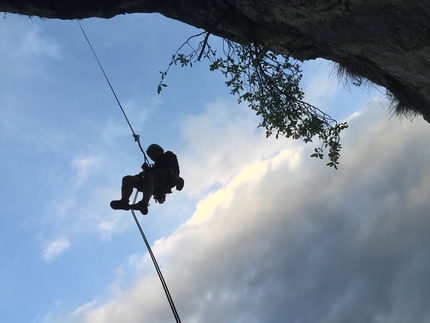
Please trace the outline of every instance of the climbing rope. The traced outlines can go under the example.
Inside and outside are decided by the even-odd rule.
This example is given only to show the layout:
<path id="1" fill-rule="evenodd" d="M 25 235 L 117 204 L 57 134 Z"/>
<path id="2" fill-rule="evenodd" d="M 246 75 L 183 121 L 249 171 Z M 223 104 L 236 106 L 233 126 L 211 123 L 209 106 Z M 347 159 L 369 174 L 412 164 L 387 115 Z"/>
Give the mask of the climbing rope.
<path id="1" fill-rule="evenodd" d="M 145 243 L 147 248 L 155 267 L 161 283 L 165 292 L 167 298 L 173 314 L 177 323 L 181 323 L 181 321 L 168 288 L 158 264 L 150 246 L 142 229 L 136 215 L 135 214 L 134 210 L 131 209 L 134 219 L 138 227 L 142 237 Z M 137 190 L 134 199 L 133 204 L 135 204 L 137 199 L 138 192 Z"/>
<path id="2" fill-rule="evenodd" d="M 109 80 L 92 46 L 82 26 L 79 21 L 78 19 L 77 21 L 79 26 L 92 52 L 105 78 L 118 104 L 128 124 L 133 136 L 135 141 L 137 142 L 140 149 L 144 156 L 144 160 L 148 163 L 148 160 L 140 142 L 140 135 L 136 134 L 123 108 L 118 98 L 114 89 Z"/>
<path id="3" fill-rule="evenodd" d="M 164 290 L 170 306 L 174 316 L 177 323 L 181 323 L 181 321 L 168 288 L 158 264 L 150 246 L 147 240 L 143 230 L 133 209 L 131 212 L 140 232 L 143 239 L 150 255 Z M 144 156 L 145 163 L 148 163 L 148 160 L 140 142 L 140 136 L 136 134 L 112 86 L 98 58 L 83 28 L 77 19 L 78 24 L 98 64 L 113 94 L 128 124 L 131 130 L 132 134 L 140 149 Z M 133 203 L 135 205 L 138 194 L 137 190 L 134 199 Z"/>

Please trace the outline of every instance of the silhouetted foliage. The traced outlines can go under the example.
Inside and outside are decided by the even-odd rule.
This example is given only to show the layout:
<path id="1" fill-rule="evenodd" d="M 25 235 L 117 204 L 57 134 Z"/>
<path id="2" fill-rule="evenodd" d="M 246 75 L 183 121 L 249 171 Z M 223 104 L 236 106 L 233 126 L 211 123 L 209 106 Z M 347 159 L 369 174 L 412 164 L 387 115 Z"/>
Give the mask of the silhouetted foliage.
<path id="1" fill-rule="evenodd" d="M 163 82 L 169 70 L 172 65 L 191 66 L 203 57 L 210 60 L 210 71 L 219 70 L 227 79 L 225 83 L 230 89 L 230 93 L 238 96 L 238 102 L 246 102 L 262 119 L 260 126 L 265 128 L 267 137 L 275 135 L 277 139 L 280 135 L 294 139 L 301 139 L 306 143 L 318 138 L 322 143 L 316 148 L 311 156 L 323 159 L 325 150 L 328 149 L 328 165 L 337 169 L 340 155 L 340 132 L 348 126 L 346 122 L 339 123 L 316 107 L 304 101 L 304 94 L 299 84 L 302 77 L 302 71 L 298 62 L 285 55 L 277 55 L 264 46 L 256 43 L 240 44 L 229 40 L 223 39 L 223 49 L 221 55 L 207 43 L 208 33 L 204 32 L 188 39 L 173 56 L 167 71 L 161 72 L 161 80 L 158 87 L 158 93 L 167 85 Z M 201 37 L 205 35 L 204 39 L 199 42 L 197 48 L 191 47 L 190 40 L 195 37 Z M 180 52 L 186 44 L 192 49 L 186 54 Z"/>

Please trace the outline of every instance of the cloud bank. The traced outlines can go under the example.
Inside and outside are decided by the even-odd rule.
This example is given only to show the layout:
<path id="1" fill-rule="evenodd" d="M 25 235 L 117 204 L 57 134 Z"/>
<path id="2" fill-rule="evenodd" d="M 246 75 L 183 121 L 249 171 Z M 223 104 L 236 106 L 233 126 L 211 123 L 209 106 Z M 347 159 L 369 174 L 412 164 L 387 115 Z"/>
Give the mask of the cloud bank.
<path id="1" fill-rule="evenodd" d="M 430 127 L 423 122 L 401 124 L 395 120 L 387 121 L 387 111 L 381 110 L 381 100 L 373 100 L 350 120 L 350 127 L 344 136 L 340 170 L 336 171 L 309 157 L 312 147 L 304 149 L 291 147 L 281 150 L 277 147 L 264 159 L 251 158 L 220 188 L 200 200 L 192 217 L 169 236 L 158 240 L 153 247 L 182 321 L 214 323 L 225 322 L 245 323 L 264 322 L 361 322 L 428 322 L 430 318 L 430 259 L 429 255 L 430 233 L 430 150 L 428 146 Z M 142 267 L 133 255 L 133 264 L 142 271 L 133 285 L 114 292 L 108 299 L 92 300 L 69 314 L 54 317 L 51 312 L 44 322 L 132 323 L 174 321 L 159 281 L 146 255 L 140 260 L 147 265 Z M 254 143 L 256 150 L 263 149 L 264 142 Z M 233 144 L 231 153 L 234 157 L 237 148 Z"/>

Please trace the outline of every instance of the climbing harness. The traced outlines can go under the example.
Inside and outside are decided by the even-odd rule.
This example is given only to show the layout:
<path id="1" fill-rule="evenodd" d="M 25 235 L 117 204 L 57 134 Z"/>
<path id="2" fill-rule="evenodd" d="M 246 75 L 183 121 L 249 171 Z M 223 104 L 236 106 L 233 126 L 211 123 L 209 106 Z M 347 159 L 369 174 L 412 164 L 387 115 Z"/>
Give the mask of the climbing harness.
<path id="1" fill-rule="evenodd" d="M 181 321 L 163 276 L 155 257 L 149 244 L 147 240 L 143 230 L 135 214 L 134 210 L 131 209 L 131 212 L 140 232 L 143 239 L 150 255 L 164 290 L 173 314 L 177 323 L 181 323 Z M 79 26 L 94 56 L 109 86 L 124 116 L 129 126 L 135 141 L 137 142 L 140 149 L 144 156 L 144 162 L 150 164 L 140 142 L 140 136 L 136 134 L 112 86 L 98 58 L 83 28 L 78 19 L 77 21 Z M 134 199 L 133 204 L 135 204 L 138 196 L 138 192 L 137 190 Z"/>

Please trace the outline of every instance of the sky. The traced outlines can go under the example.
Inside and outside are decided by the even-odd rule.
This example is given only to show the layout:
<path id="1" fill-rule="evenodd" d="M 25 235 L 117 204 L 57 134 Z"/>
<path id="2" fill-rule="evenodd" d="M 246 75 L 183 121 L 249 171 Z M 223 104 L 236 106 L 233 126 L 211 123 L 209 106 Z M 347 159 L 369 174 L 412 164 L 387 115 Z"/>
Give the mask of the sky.
<path id="1" fill-rule="evenodd" d="M 196 63 L 193 68 L 172 67 L 165 81 L 169 85 L 157 94 L 160 72 L 166 69 L 173 53 L 188 37 L 202 31 L 156 14 L 133 14 L 108 19 L 88 19 L 81 22 L 144 148 L 154 142 L 177 154 L 185 184 L 183 191 L 170 194 L 162 206 L 151 201 L 148 215 L 137 215 L 162 271 L 182 322 L 274 323 L 279 322 L 372 322 L 379 323 L 430 322 L 430 148 L 430 125 L 419 117 L 411 121 L 393 118 L 382 88 L 351 88 L 335 78 L 330 62 L 319 60 L 305 62 L 302 84 L 307 101 L 351 126 L 343 133 L 339 170 L 327 167 L 326 162 L 309 157 L 318 143 L 305 144 L 285 138 L 266 138 L 257 116 L 245 105 L 238 105 L 225 86 L 222 74 L 209 71 L 207 62 Z M 0 190 L 2 198 L 0 237 L 0 321 L 23 323 L 99 323 L 176 322 L 143 241 L 130 212 L 111 210 L 108 202 L 119 197 L 122 176 L 137 174 L 144 159 L 76 21 L 51 20 L 5 14 L 0 21 Z"/>

